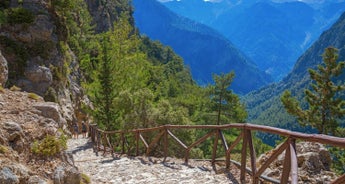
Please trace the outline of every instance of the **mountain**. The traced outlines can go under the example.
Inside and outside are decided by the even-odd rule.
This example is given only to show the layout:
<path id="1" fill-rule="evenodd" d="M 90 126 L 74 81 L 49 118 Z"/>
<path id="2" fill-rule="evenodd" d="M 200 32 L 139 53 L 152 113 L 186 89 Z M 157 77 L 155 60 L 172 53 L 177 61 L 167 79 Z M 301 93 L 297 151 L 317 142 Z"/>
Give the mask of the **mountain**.
<path id="1" fill-rule="evenodd" d="M 273 84 L 247 95 L 243 98 L 249 112 L 249 121 L 260 124 L 264 124 L 279 127 L 290 129 L 295 129 L 302 130 L 295 122 L 294 118 L 287 114 L 280 100 L 283 91 L 288 90 L 292 91 L 292 94 L 297 97 L 303 102 L 302 98 L 304 95 L 304 89 L 308 87 L 310 82 L 308 68 L 316 69 L 317 65 L 322 63 L 322 54 L 325 48 L 329 46 L 335 47 L 339 49 L 339 61 L 345 60 L 345 13 L 343 13 L 337 22 L 329 29 L 323 33 L 319 38 L 297 61 L 291 73 L 280 82 Z M 334 82 L 344 83 L 345 79 L 345 74 L 343 74 L 338 81 Z"/>
<path id="2" fill-rule="evenodd" d="M 243 94 L 261 87 L 271 82 L 270 76 L 259 70 L 255 64 L 235 47 L 231 42 L 212 29 L 196 22 L 175 14 L 159 3 L 154 0 L 133 0 L 135 22 L 141 33 L 145 34 L 155 40 L 160 40 L 163 44 L 170 45 L 176 53 L 183 57 L 186 64 L 190 67 L 193 77 L 199 84 L 204 85 L 212 82 L 212 74 L 227 73 L 231 71 L 235 71 L 235 78 L 231 88 L 236 92 Z"/>
<path id="3" fill-rule="evenodd" d="M 287 0 L 289 1 L 271 0 L 245 1 L 235 0 L 206 1 L 200 0 L 174 0 L 163 3 L 168 8 L 178 14 L 209 26 L 217 30 L 237 46 L 241 50 L 256 63 L 259 69 L 263 70 L 272 75 L 275 80 L 279 81 L 290 72 L 295 62 L 302 53 L 318 38 L 321 33 L 334 23 L 345 9 L 345 0 L 314 1 L 306 0 L 307 1 Z"/>

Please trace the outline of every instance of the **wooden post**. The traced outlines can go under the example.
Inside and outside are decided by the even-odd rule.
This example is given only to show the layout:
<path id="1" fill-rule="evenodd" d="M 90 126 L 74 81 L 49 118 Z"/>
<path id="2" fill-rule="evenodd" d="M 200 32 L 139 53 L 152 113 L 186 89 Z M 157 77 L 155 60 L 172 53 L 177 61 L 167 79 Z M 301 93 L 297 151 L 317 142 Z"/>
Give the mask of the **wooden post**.
<path id="1" fill-rule="evenodd" d="M 216 156 L 218 143 L 219 136 L 219 132 L 220 131 L 216 130 L 214 132 L 215 135 L 213 148 L 212 157 L 212 163 L 211 161 L 212 165 L 214 165 Z"/>
<path id="2" fill-rule="evenodd" d="M 298 182 L 298 168 L 297 155 L 296 150 L 295 139 L 291 138 L 290 141 L 290 145 L 289 143 L 290 149 L 291 166 L 291 184 L 297 184 Z"/>
<path id="3" fill-rule="evenodd" d="M 136 146 L 136 156 L 139 156 L 139 131 L 137 131 L 135 132 Z"/>
<path id="4" fill-rule="evenodd" d="M 164 158 L 163 162 L 165 162 L 168 154 L 168 131 L 166 127 L 164 130 Z"/>
<path id="5" fill-rule="evenodd" d="M 256 155 L 253 143 L 251 131 L 250 129 L 246 130 L 247 133 L 246 134 L 248 142 L 249 149 L 250 151 L 250 155 L 251 165 L 252 173 L 253 183 L 257 184 L 258 182 L 258 181 L 255 176 L 256 172 L 257 172 L 256 163 Z"/>
<path id="6" fill-rule="evenodd" d="M 125 133 L 121 132 L 121 137 L 122 149 L 122 153 L 120 154 L 124 154 L 125 152 L 125 139 L 124 134 Z"/>
<path id="7" fill-rule="evenodd" d="M 283 171 L 281 177 L 281 183 L 283 184 L 288 183 L 289 176 L 291 169 L 291 153 L 290 142 L 290 138 L 288 138 L 288 145 L 286 150 L 285 151 L 285 157 L 283 165 Z"/>
<path id="8" fill-rule="evenodd" d="M 246 163 L 247 151 L 247 147 L 248 137 L 246 129 L 242 130 L 244 131 L 243 141 L 242 145 L 241 162 L 241 167 L 240 180 L 242 184 L 245 184 L 246 183 L 245 179 L 246 169 Z"/>

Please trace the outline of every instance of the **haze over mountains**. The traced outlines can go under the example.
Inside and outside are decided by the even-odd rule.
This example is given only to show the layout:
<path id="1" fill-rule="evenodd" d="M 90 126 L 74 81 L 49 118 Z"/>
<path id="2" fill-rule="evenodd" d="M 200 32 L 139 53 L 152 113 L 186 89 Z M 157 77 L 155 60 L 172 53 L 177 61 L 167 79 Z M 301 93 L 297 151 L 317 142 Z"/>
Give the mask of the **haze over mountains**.
<path id="1" fill-rule="evenodd" d="M 317 65 L 322 63 L 322 54 L 327 46 L 332 46 L 339 49 L 339 61 L 345 61 L 345 13 L 343 13 L 339 19 L 329 30 L 325 31 L 315 43 L 299 58 L 290 74 L 280 82 L 268 86 L 245 96 L 244 98 L 249 114 L 249 121 L 254 123 L 280 127 L 290 129 L 297 129 L 302 130 L 298 126 L 293 117 L 287 114 L 280 100 L 282 92 L 286 90 L 290 90 L 294 96 L 298 97 L 303 103 L 302 97 L 304 96 L 304 89 L 308 87 L 311 81 L 308 72 L 308 68 L 316 69 Z M 340 84 L 344 84 L 345 78 L 345 72 L 333 83 Z M 345 99 L 345 93 L 337 95 L 341 95 Z M 344 120 L 341 124 L 344 126 Z"/>
<path id="2" fill-rule="evenodd" d="M 341 13 L 345 10 L 345 0 L 282 0 L 245 0 L 247 1 L 234 0 L 160 0 L 168 8 L 178 14 L 209 26 L 215 29 L 235 44 L 234 45 L 255 62 L 260 69 L 272 75 L 275 80 L 279 81 L 290 72 L 294 64 L 300 55 L 318 38 L 320 34 L 336 21 Z"/>
<path id="3" fill-rule="evenodd" d="M 204 85 L 212 82 L 212 74 L 227 73 L 231 71 L 235 71 L 235 78 L 231 88 L 237 93 L 244 94 L 268 84 L 272 81 L 270 76 L 261 70 L 246 56 L 242 53 L 228 40 L 216 31 L 208 27 L 175 14 L 155 0 L 133 0 L 135 22 L 141 33 L 145 34 L 154 40 L 159 40 L 164 44 L 169 45 L 173 48 L 175 52 L 182 56 L 186 64 L 190 67 L 193 77 L 199 84 Z"/>

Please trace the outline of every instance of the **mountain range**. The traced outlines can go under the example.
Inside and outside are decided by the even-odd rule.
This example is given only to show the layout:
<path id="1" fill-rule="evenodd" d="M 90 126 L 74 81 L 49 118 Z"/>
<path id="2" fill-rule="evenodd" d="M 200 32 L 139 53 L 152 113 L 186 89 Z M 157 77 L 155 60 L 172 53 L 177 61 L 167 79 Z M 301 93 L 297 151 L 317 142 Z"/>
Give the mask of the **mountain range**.
<path id="1" fill-rule="evenodd" d="M 163 44 L 170 45 L 174 50 L 178 54 L 183 58 L 186 65 L 189 66 L 194 80 L 200 85 L 204 85 L 212 83 L 212 74 L 227 73 L 231 71 L 235 71 L 235 78 L 231 87 L 236 93 L 244 94 L 257 89 L 266 85 L 272 81 L 271 77 L 260 69 L 245 55 L 238 49 L 227 39 L 215 30 L 204 25 L 178 15 L 174 13 L 155 0 L 133 0 L 135 24 L 139 28 L 140 32 L 148 36 L 152 39 L 161 41 Z"/>
<path id="2" fill-rule="evenodd" d="M 253 0 L 249 1 L 233 0 L 171 0 L 161 3 L 179 15 L 184 16 L 213 28 L 218 31 L 228 39 L 233 42 L 235 46 L 245 53 L 262 70 L 272 75 L 275 80 L 279 81 L 290 72 L 294 64 L 298 58 L 320 35 L 323 31 L 327 29 L 338 19 L 340 15 L 345 9 L 345 1 L 343 0 L 279 0 Z"/>
<path id="3" fill-rule="evenodd" d="M 280 82 L 272 84 L 259 90 L 246 95 L 243 99 L 249 112 L 249 121 L 255 123 L 268 125 L 290 129 L 301 129 L 296 122 L 295 119 L 287 114 L 280 100 L 283 91 L 288 90 L 303 103 L 304 89 L 308 88 L 311 81 L 309 75 L 308 70 L 309 68 L 316 69 L 318 64 L 322 64 L 322 54 L 325 48 L 331 46 L 339 49 L 339 61 L 345 61 L 345 14 L 344 12 L 334 25 L 322 34 L 319 38 L 304 54 L 299 57 L 291 73 Z M 342 74 L 335 83 L 344 83 L 345 79 L 345 74 Z M 345 94 L 338 94 L 344 96 L 345 99 Z"/>

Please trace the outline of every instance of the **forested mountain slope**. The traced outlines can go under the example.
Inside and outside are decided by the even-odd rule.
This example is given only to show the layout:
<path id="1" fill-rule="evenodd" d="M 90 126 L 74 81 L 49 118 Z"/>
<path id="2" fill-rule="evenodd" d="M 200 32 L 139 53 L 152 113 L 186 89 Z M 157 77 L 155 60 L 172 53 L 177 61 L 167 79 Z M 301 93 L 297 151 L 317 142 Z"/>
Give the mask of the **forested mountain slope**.
<path id="1" fill-rule="evenodd" d="M 297 96 L 300 100 L 304 95 L 304 89 L 309 87 L 310 80 L 308 70 L 309 67 L 315 69 L 318 64 L 322 63 L 322 59 L 321 55 L 326 47 L 331 46 L 335 47 L 339 49 L 339 61 L 343 61 L 345 58 L 345 13 L 343 13 L 337 22 L 328 30 L 323 33 L 320 37 L 297 61 L 291 73 L 285 78 L 281 82 L 270 85 L 247 95 L 244 98 L 249 114 L 249 121 L 254 123 L 270 125 L 290 129 L 296 129 L 301 130 L 295 122 L 294 118 L 288 115 L 282 105 L 280 98 L 281 95 L 284 90 L 290 90 L 293 96 Z M 340 80 L 334 82 L 344 83 L 345 78 L 343 74 Z"/>
<path id="2" fill-rule="evenodd" d="M 212 73 L 227 73 L 233 70 L 236 76 L 231 87 L 235 92 L 243 94 L 261 87 L 269 83 L 271 80 L 270 76 L 259 70 L 255 64 L 242 53 L 229 41 L 215 31 L 208 27 L 174 14 L 162 5 L 154 0 L 133 0 L 135 22 L 141 33 L 148 35 L 150 38 L 159 40 L 163 43 L 171 46 L 177 53 L 183 57 L 185 64 L 190 67 L 194 79 L 199 84 L 204 85 L 212 82 Z"/>
<path id="3" fill-rule="evenodd" d="M 173 0 L 162 3 L 167 7 L 178 14 L 207 25 L 215 29 L 229 39 L 240 49 L 257 64 L 259 68 L 271 74 L 276 81 L 280 80 L 289 73 L 299 56 L 319 37 L 322 32 L 330 27 L 339 17 L 345 9 L 345 0 L 310 1 L 286 0 L 287 1 L 277 0 L 243 1 L 235 0 L 208 1 L 198 0 Z"/>

